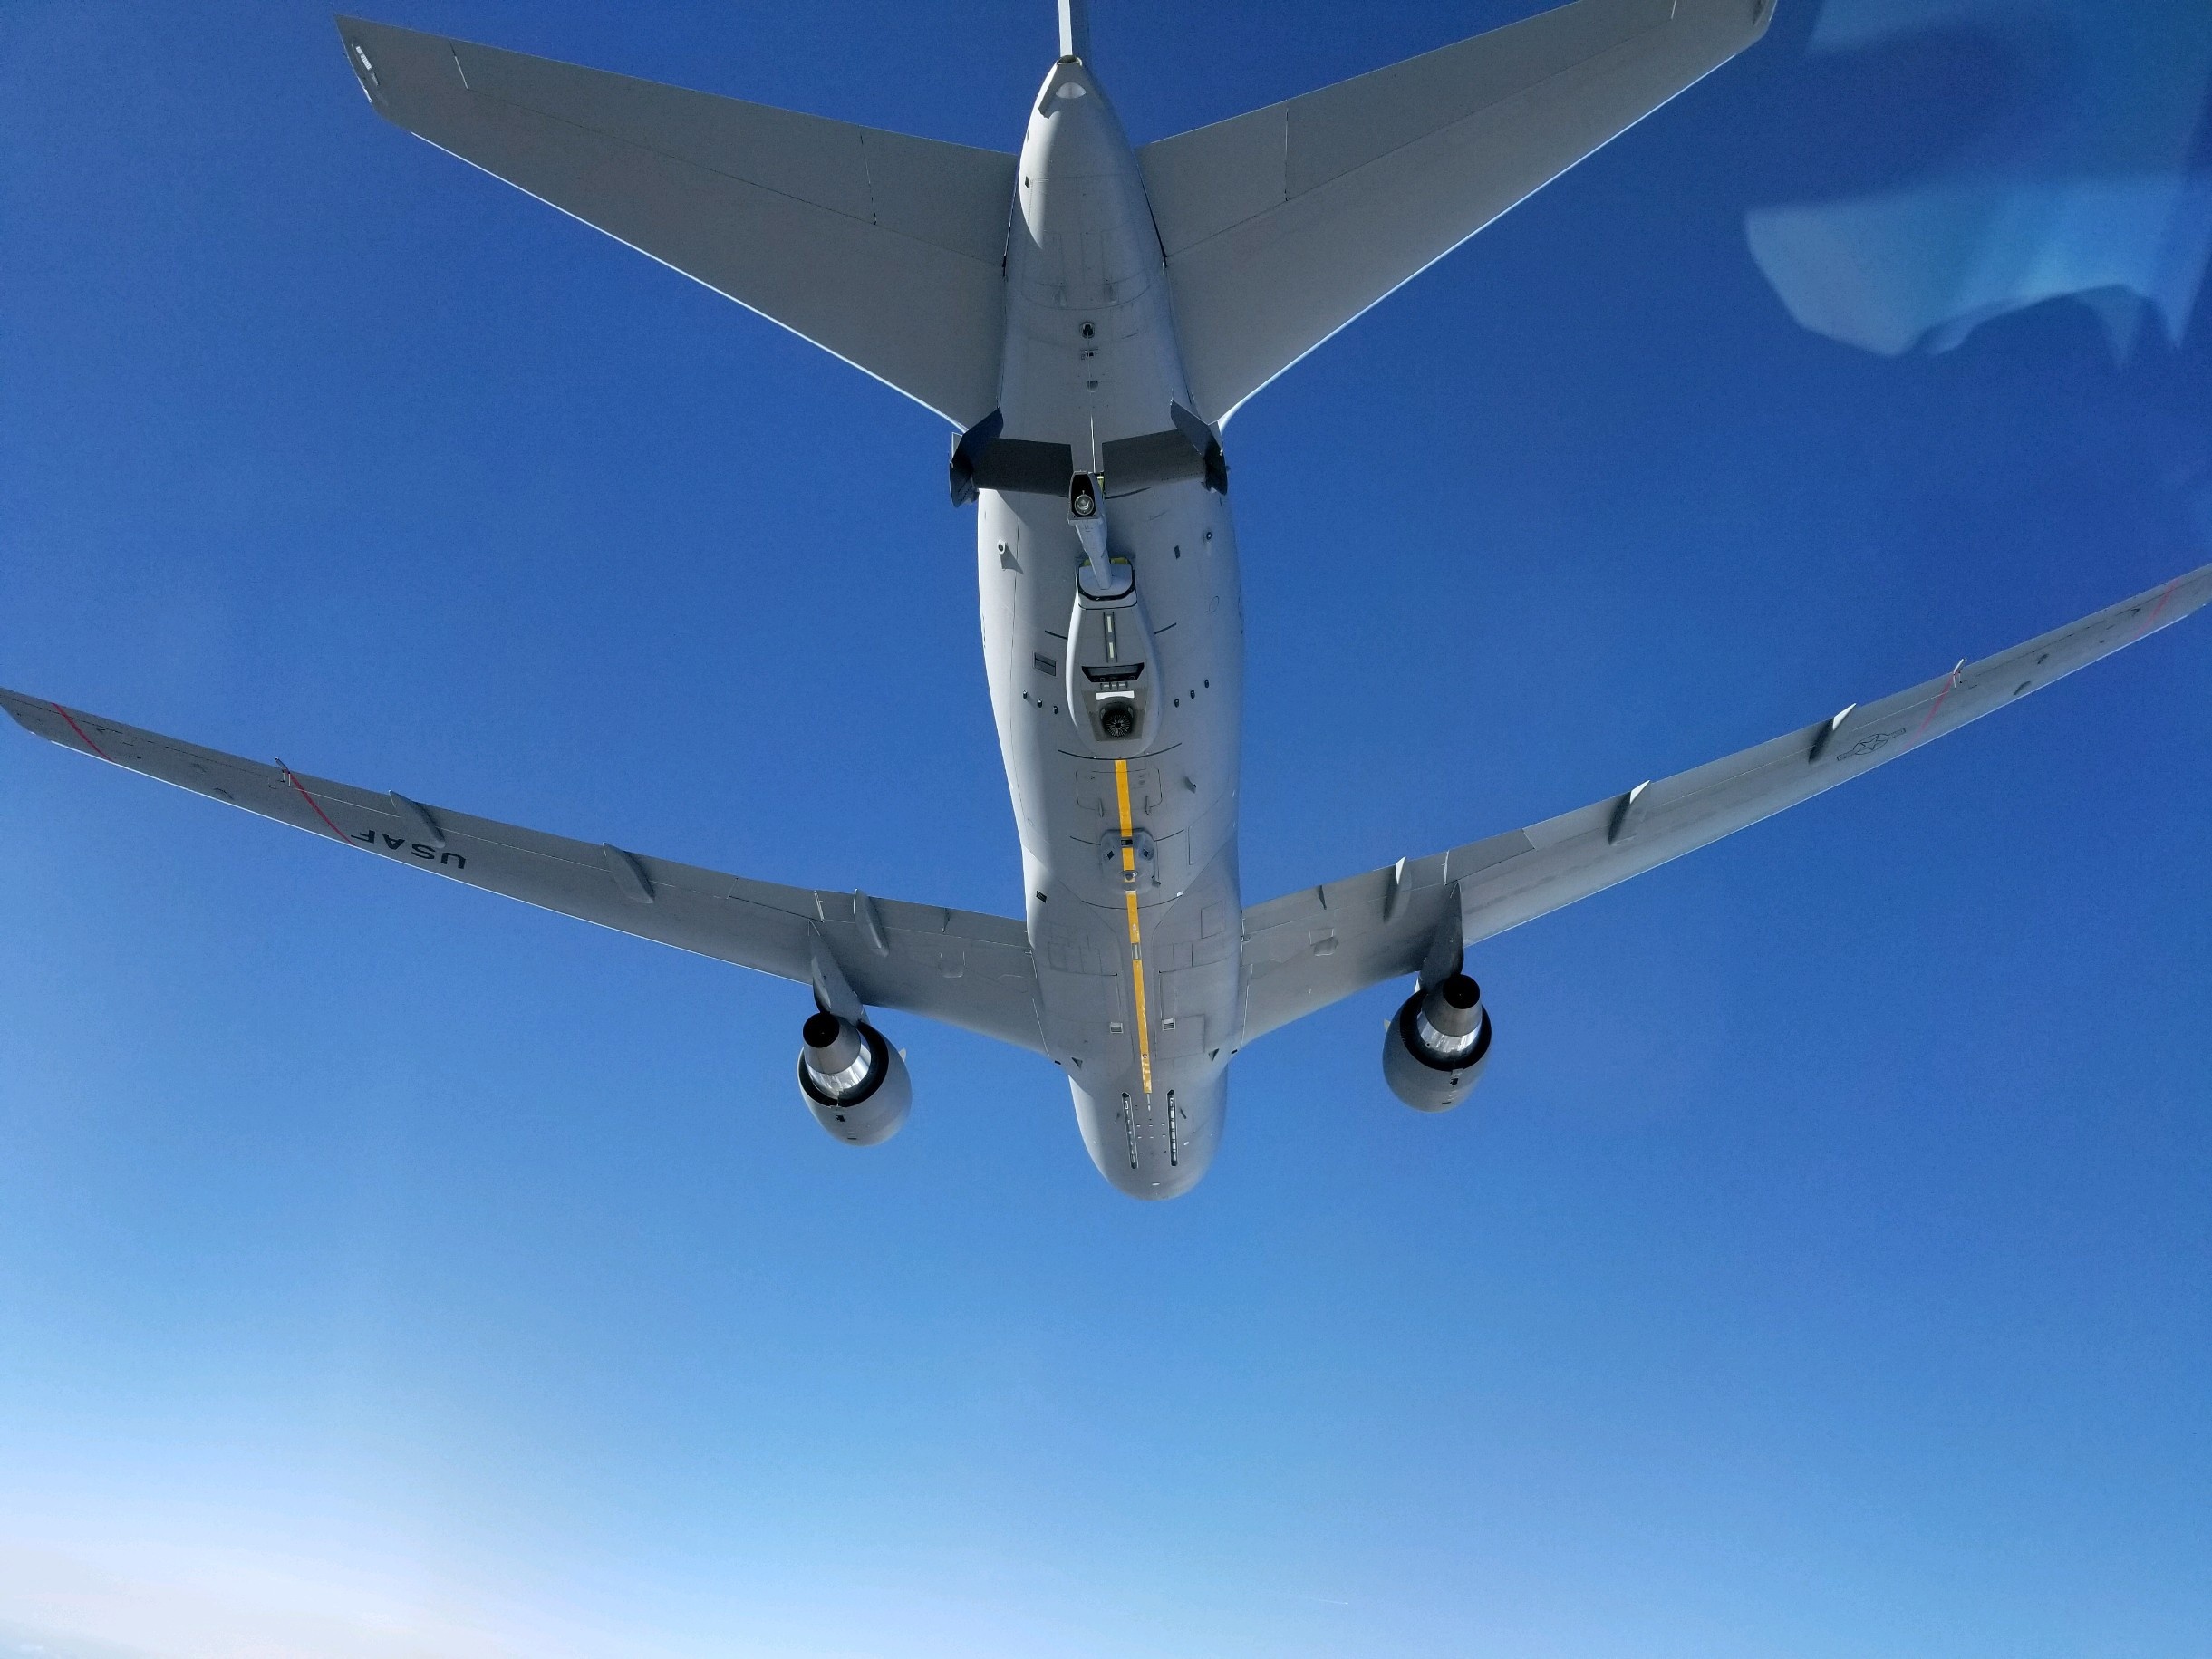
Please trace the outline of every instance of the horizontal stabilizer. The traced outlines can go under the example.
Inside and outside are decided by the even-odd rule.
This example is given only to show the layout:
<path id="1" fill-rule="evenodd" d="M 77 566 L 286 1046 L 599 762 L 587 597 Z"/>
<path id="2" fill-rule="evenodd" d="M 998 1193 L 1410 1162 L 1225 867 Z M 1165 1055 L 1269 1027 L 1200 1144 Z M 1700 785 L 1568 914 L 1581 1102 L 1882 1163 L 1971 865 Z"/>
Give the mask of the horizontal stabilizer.
<path id="1" fill-rule="evenodd" d="M 398 125 L 784 325 L 966 429 L 996 404 L 1003 323 L 1002 259 L 1013 198 L 1015 158 L 638 80 L 343 16 L 337 21 L 351 66 L 375 110 Z"/>
<path id="2" fill-rule="evenodd" d="M 1758 39 L 1770 21 L 1773 0 L 1577 0 L 1535 17 L 1278 104 L 1143 147 L 1138 154 L 1160 235 L 1197 412 L 1216 423 L 1290 364 L 1463 240 Z"/>

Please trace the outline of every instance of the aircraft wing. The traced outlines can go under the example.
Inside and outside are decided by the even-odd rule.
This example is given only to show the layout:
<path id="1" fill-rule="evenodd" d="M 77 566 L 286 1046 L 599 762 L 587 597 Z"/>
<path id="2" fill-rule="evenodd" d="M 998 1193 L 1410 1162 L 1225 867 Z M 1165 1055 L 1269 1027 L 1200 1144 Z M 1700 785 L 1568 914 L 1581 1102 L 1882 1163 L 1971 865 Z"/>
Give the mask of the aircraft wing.
<path id="1" fill-rule="evenodd" d="M 782 324 L 967 429 L 996 406 L 1003 324 L 1002 259 L 1013 199 L 1014 156 L 875 130 L 342 16 L 337 21 L 350 65 L 373 107 L 389 121 Z"/>
<path id="2" fill-rule="evenodd" d="M 1523 21 L 1256 111 L 1145 146 L 1138 152 L 1163 246 L 1196 411 L 1216 422 L 1303 354 L 1476 231 L 1758 39 L 1770 21 L 1773 0 L 1577 0 Z"/>
<path id="3" fill-rule="evenodd" d="M 1708 844 L 1897 757 L 2182 618 L 2212 600 L 2212 564 L 2076 622 L 1873 704 L 1851 706 L 1831 719 L 1676 776 L 1650 782 L 1542 823 L 1267 902 L 1244 911 L 1246 996 L 1242 1040 L 1248 1041 L 1382 980 L 1423 970 L 1441 932 L 1448 950 L 1455 906 L 1460 941 L 1470 944 L 1540 917 Z"/>
<path id="4" fill-rule="evenodd" d="M 922 1015 L 1033 1051 L 1043 1052 L 1034 969 L 1023 923 L 1004 918 L 873 897 L 858 892 L 820 892 L 766 883 L 541 833 L 264 765 L 2 690 L 0 705 L 29 731 L 73 749 L 399 863 L 650 940 L 819 988 L 825 1003 L 836 1006 L 848 989 L 861 1003 Z"/>

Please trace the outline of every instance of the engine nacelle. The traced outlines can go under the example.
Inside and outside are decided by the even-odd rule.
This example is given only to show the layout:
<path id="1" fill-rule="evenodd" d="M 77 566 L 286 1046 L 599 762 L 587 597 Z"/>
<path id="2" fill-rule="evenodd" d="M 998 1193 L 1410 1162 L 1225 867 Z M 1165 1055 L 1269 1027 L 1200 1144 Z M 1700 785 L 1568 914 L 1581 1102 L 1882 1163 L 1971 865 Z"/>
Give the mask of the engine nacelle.
<path id="1" fill-rule="evenodd" d="M 1406 1104 L 1423 1112 L 1441 1112 L 1457 1105 L 1469 1095 L 1486 1065 L 1492 1044 L 1492 1025 L 1475 980 L 1463 973 L 1454 973 L 1425 992 L 1416 989 L 1386 1027 L 1383 1055 L 1383 1074 L 1391 1091 Z"/>
<path id="2" fill-rule="evenodd" d="M 816 1012 L 805 1021 L 797 1073 L 799 1086 L 816 1120 L 834 1137 L 850 1144 L 870 1146 L 887 1141 L 905 1122 L 912 1102 L 911 1078 L 901 1056 L 876 1029 L 864 1021 L 855 1023 L 827 1012 Z"/>

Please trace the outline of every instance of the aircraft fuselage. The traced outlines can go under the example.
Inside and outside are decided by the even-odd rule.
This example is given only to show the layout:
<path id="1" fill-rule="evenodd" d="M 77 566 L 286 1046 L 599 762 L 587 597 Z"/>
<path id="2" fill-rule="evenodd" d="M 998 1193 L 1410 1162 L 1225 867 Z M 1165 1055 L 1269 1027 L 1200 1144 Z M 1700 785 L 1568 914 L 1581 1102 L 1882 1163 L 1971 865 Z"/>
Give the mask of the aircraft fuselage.
<path id="1" fill-rule="evenodd" d="M 1242 627 L 1236 544 L 1226 497 L 1195 479 L 1118 490 L 1110 465 L 1099 481 L 1108 574 L 1088 558 L 1067 498 L 984 489 L 978 498 L 979 586 L 987 675 L 1025 862 L 1027 923 L 1034 951 L 1047 1051 L 1067 1074 L 1086 1147 L 1106 1179 L 1133 1196 L 1165 1199 L 1187 1191 L 1203 1174 L 1222 1132 L 1226 1066 L 1238 1041 L 1241 915 L 1237 844 Z M 1083 63 L 1063 58 L 1048 76 L 1026 131 L 1006 256 L 1007 318 L 1000 401 L 1006 439 L 1069 445 L 1078 470 L 1096 473 L 1106 445 L 1170 427 L 1170 404 L 1191 404 L 1162 255 L 1136 159 L 1110 105 Z"/>

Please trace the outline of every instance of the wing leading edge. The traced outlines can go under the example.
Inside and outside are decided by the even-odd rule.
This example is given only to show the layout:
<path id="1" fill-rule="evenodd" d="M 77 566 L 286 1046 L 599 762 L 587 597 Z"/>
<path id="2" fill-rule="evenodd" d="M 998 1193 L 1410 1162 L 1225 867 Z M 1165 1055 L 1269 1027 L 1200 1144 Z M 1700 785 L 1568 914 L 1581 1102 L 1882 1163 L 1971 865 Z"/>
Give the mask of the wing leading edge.
<path id="1" fill-rule="evenodd" d="M 841 1002 L 847 989 L 864 1004 L 920 1014 L 1036 1052 L 1043 1051 L 1030 949 L 1020 921 L 964 911 L 765 883 L 548 834 L 250 761 L 2 690 L 0 706 L 30 732 L 68 748 L 382 857 L 584 921 L 817 988 L 826 1004 Z"/>
<path id="2" fill-rule="evenodd" d="M 1419 970 L 1456 911 L 1461 941 L 1471 944 L 1555 911 L 1724 836 L 1874 768 L 2179 620 L 2212 601 L 2211 564 L 2091 616 L 1871 705 L 1854 705 L 1829 719 L 1670 777 L 1655 780 L 1540 824 L 1273 900 L 1245 911 L 1246 1005 L 1242 1041 L 1250 1040 L 1376 983 Z"/>

